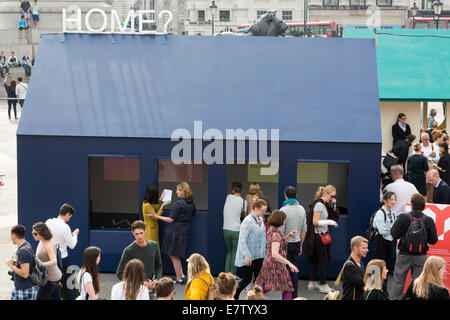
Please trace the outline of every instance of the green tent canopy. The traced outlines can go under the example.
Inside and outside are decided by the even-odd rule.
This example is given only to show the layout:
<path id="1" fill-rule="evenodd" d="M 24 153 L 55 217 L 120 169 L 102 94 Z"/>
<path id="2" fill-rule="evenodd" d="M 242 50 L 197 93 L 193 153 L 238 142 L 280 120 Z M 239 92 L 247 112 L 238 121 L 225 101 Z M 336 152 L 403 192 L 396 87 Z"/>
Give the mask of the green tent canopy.
<path id="1" fill-rule="evenodd" d="M 344 38 L 376 38 L 376 45 L 379 91 L 380 101 L 450 101 L 450 30 L 418 30 L 412 29 L 386 30 L 377 30 L 376 36 L 373 30 L 361 29 L 345 29 Z"/>

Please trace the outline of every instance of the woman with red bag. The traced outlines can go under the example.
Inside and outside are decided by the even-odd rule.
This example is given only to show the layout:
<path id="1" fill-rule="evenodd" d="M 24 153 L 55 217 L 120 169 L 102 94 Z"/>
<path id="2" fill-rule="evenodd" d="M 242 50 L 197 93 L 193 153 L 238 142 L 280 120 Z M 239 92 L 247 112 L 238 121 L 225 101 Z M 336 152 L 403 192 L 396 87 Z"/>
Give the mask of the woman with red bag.
<path id="1" fill-rule="evenodd" d="M 329 226 L 339 227 L 337 223 L 339 216 L 336 204 L 336 188 L 330 184 L 324 187 L 319 187 L 316 193 L 314 201 L 307 216 L 307 228 L 305 250 L 307 259 L 311 264 L 310 281 L 308 285 L 308 290 L 313 290 L 317 289 L 322 293 L 328 293 L 331 289 L 326 283 L 326 271 L 327 263 L 331 261 L 330 247 L 331 239 L 329 231 Z M 316 275 L 318 271 L 320 279 L 320 286 L 316 281 Z"/>

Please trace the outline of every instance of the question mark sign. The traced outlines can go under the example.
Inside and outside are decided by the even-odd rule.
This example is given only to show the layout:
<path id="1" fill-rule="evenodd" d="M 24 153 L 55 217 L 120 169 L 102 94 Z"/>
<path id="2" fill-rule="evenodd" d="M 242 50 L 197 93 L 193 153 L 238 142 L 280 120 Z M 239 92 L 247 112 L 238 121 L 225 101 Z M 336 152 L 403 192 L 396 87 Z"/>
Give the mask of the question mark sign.
<path id="1" fill-rule="evenodd" d="M 168 14 L 169 18 L 165 23 L 163 27 L 163 32 L 166 33 L 167 33 L 167 29 L 168 25 L 172 22 L 173 18 L 173 13 L 168 10 L 162 10 L 159 14 L 159 18 L 161 18 L 164 14 Z"/>

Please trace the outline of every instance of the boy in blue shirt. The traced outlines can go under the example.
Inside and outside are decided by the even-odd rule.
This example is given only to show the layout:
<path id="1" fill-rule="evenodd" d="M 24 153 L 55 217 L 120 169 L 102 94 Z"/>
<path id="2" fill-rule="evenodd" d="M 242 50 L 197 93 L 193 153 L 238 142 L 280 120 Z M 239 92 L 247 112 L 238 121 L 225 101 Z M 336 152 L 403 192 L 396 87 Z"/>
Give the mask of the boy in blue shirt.
<path id="1" fill-rule="evenodd" d="M 25 30 L 25 33 L 27 37 L 28 35 L 28 26 L 24 16 L 23 17 L 23 14 L 18 22 L 19 33 L 19 37 L 22 38 L 22 31 Z"/>
<path id="2" fill-rule="evenodd" d="M 21 64 L 25 71 L 25 75 L 28 77 L 32 76 L 31 75 L 31 60 L 27 52 L 25 52 L 25 54 L 21 59 Z"/>

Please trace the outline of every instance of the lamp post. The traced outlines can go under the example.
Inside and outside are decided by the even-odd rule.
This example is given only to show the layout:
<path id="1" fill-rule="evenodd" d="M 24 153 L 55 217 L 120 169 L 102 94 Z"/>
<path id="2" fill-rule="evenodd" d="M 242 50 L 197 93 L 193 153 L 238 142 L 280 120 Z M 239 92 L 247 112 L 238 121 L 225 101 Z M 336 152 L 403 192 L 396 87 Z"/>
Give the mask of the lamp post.
<path id="1" fill-rule="evenodd" d="M 304 0 L 304 28 L 303 37 L 307 37 L 307 13 L 308 1 L 306 0 Z"/>
<path id="2" fill-rule="evenodd" d="M 212 22 L 212 36 L 214 36 L 214 19 L 217 11 L 217 7 L 214 0 L 213 2 L 212 0 L 212 3 L 210 7 L 209 7 L 211 12 Z"/>
<path id="3" fill-rule="evenodd" d="M 441 14 L 443 7 L 442 1 L 441 3 L 440 0 L 436 0 L 432 5 L 433 6 L 434 14 L 434 19 L 436 22 L 436 29 L 438 29 L 439 17 Z"/>
<path id="4" fill-rule="evenodd" d="M 418 7 L 417 7 L 415 2 L 414 1 L 412 9 L 411 7 L 410 9 L 412 18 L 413 18 L 412 28 L 415 28 L 415 20 L 414 20 L 416 15 L 418 14 L 418 9 L 419 11 Z"/>

